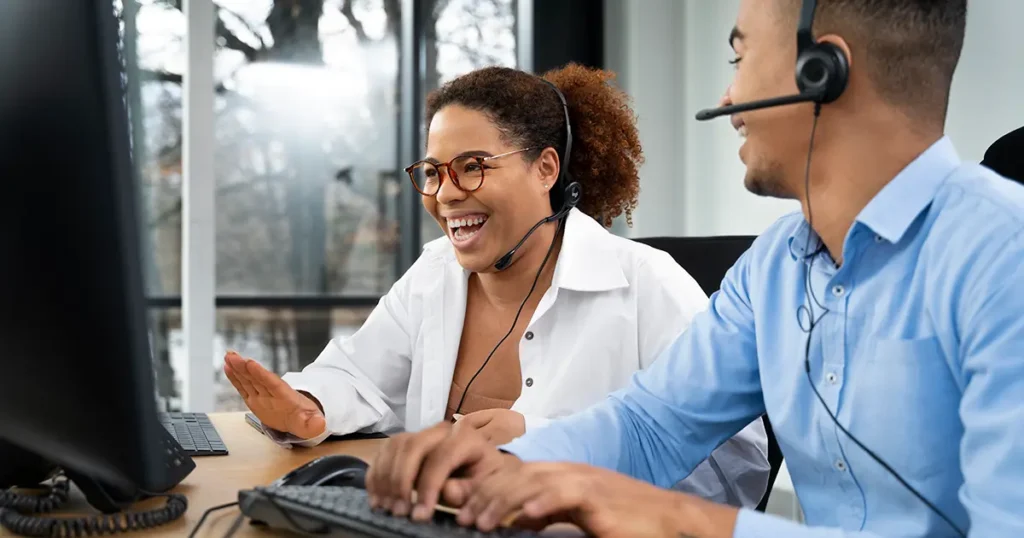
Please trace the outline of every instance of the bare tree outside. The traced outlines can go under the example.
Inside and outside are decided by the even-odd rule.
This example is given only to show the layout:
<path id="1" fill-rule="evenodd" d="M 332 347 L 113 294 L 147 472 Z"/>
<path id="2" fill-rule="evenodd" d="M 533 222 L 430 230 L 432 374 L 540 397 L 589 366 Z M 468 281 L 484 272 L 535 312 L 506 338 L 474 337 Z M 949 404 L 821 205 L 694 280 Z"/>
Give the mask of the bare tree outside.
<path id="1" fill-rule="evenodd" d="M 217 294 L 237 296 L 381 296 L 395 280 L 395 259 L 399 236 L 396 198 L 408 179 L 397 168 L 399 33 L 401 0 L 216 0 L 215 93 Z M 114 3 L 135 1 L 135 20 L 123 22 L 127 32 L 136 30 L 142 116 L 141 181 L 147 228 L 147 292 L 153 296 L 179 296 L 181 279 L 181 83 L 184 66 L 184 19 L 180 0 L 118 0 Z M 295 370 L 314 360 L 330 338 L 352 333 L 370 312 L 366 307 L 313 311 L 294 308 L 218 309 L 217 348 L 210 362 L 218 382 L 217 408 L 238 409 L 242 404 L 220 372 L 222 352 L 231 347 L 279 372 Z M 427 29 L 426 90 L 471 69 L 488 65 L 515 65 L 515 0 L 433 0 L 433 21 Z M 179 393 L 175 379 L 185 358 L 178 310 L 162 310 L 154 314 L 154 354 L 168 366 L 159 384 L 172 403 Z"/>

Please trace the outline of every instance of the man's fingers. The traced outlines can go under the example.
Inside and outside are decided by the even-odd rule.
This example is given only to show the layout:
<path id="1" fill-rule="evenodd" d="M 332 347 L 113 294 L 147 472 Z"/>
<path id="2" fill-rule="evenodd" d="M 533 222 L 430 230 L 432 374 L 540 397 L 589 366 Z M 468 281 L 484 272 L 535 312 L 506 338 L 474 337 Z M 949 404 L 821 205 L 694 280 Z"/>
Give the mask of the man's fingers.
<path id="1" fill-rule="evenodd" d="M 472 487 L 473 483 L 471 479 L 461 478 L 448 478 L 442 487 L 441 502 L 449 506 L 456 507 L 462 506 L 468 499 L 472 491 Z"/>
<path id="2" fill-rule="evenodd" d="M 457 469 L 472 466 L 487 456 L 500 457 L 496 448 L 492 446 L 475 432 L 450 435 L 430 452 L 423 463 L 416 484 L 418 495 L 418 504 L 423 506 L 427 509 L 432 510 L 440 495 L 441 489 L 445 482 Z"/>
<path id="3" fill-rule="evenodd" d="M 458 518 L 459 524 L 470 525 L 475 524 L 479 529 L 485 532 L 492 530 L 500 523 L 509 523 L 517 517 L 523 503 L 539 495 L 545 487 L 552 487 L 532 472 L 503 472 L 490 477 L 477 486 L 471 497 L 460 511 Z"/>
<path id="4" fill-rule="evenodd" d="M 581 507 L 583 499 L 576 495 L 572 495 L 565 491 L 561 490 L 553 491 L 542 491 L 534 497 L 526 501 L 522 505 L 522 514 L 527 518 L 531 520 L 548 519 Z"/>
<path id="5" fill-rule="evenodd" d="M 366 488 L 369 494 L 369 501 L 372 509 L 378 508 L 389 509 L 390 490 L 387 486 L 387 480 L 390 462 L 394 461 L 394 453 L 398 444 L 405 442 L 406 438 L 413 434 L 400 434 L 386 440 L 369 466 L 365 479 Z"/>
<path id="6" fill-rule="evenodd" d="M 401 498 L 407 501 L 411 498 L 411 486 L 409 492 L 402 492 L 400 485 L 405 481 L 403 475 L 411 475 L 409 480 L 410 484 L 419 472 L 422 454 L 417 458 L 408 458 L 418 449 L 406 445 L 422 445 L 421 451 L 429 450 L 449 433 L 450 425 L 440 424 L 416 434 L 403 434 L 388 439 L 369 468 L 366 480 L 367 490 L 371 497 L 371 505 L 388 510 Z"/>
<path id="7" fill-rule="evenodd" d="M 522 507 L 523 515 L 531 519 L 551 518 L 570 511 L 584 508 L 584 504 L 588 501 L 587 482 L 580 473 L 567 473 L 563 465 L 546 463 L 538 465 L 538 470 L 546 478 L 540 481 L 545 482 L 551 486 L 542 488 L 540 494 L 523 502 Z"/>
<path id="8" fill-rule="evenodd" d="M 470 497 L 460 511 L 458 522 L 464 525 L 474 524 L 482 531 L 490 531 L 500 524 L 506 525 L 515 520 L 538 523 L 582 507 L 584 492 L 580 481 L 566 471 L 566 467 L 555 464 L 533 464 L 527 467 L 499 473 L 486 479 L 475 487 Z"/>
<path id="9" fill-rule="evenodd" d="M 444 423 L 420 432 L 412 439 L 396 449 L 395 454 L 395 459 L 390 463 L 389 486 L 394 502 L 392 506 L 392 512 L 399 516 L 408 516 L 413 509 L 412 503 L 413 487 L 420 472 L 424 461 L 430 453 L 450 435 L 451 429 L 448 424 Z M 433 503 L 429 509 L 433 510 Z"/>

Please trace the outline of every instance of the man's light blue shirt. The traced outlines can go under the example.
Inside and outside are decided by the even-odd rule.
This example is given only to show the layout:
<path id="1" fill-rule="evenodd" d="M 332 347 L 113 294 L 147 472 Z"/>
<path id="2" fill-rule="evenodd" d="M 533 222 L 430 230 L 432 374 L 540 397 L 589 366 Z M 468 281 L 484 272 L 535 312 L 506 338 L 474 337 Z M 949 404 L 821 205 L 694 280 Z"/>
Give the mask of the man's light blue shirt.
<path id="1" fill-rule="evenodd" d="M 837 428 L 812 390 L 811 381 L 841 424 L 972 537 L 1024 537 L 1024 188 L 976 164 L 961 163 L 949 139 L 943 137 L 909 165 L 863 209 L 844 241 L 844 262 L 838 269 L 799 213 L 784 217 L 767 230 L 729 271 L 709 307 L 650 368 L 635 375 L 630 385 L 589 410 L 554 422 L 502 447 L 525 460 L 575 461 L 609 468 L 667 487 L 688 474 L 712 450 L 766 410 L 783 453 L 808 526 L 745 509 L 740 511 L 735 537 L 956 536 L 956 532 Z M 806 334 L 796 316 L 807 300 L 805 273 L 810 270 L 817 323 L 811 335 L 809 380 L 805 365 Z M 803 251 L 810 232 L 812 253 Z"/>

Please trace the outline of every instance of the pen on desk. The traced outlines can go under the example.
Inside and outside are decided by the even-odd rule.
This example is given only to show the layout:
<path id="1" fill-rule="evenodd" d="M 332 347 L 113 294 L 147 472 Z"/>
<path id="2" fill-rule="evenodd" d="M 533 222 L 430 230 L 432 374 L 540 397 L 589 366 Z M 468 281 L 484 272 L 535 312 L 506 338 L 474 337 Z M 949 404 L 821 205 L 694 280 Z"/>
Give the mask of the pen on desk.
<path id="1" fill-rule="evenodd" d="M 437 503 L 434 508 L 435 512 L 445 513 L 453 516 L 457 516 L 459 512 L 458 508 Z M 510 527 L 513 523 L 521 514 L 521 510 L 517 510 L 505 517 L 499 524 L 500 527 Z M 411 493 L 411 503 L 409 504 L 415 505 L 417 501 L 417 491 L 413 490 Z"/>

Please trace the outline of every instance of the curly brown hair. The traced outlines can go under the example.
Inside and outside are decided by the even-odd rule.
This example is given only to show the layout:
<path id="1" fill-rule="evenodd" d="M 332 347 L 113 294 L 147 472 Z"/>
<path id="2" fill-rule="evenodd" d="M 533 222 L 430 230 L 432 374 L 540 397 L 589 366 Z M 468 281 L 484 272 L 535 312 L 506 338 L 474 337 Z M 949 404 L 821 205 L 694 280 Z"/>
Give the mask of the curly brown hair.
<path id="1" fill-rule="evenodd" d="M 639 168 L 644 159 L 637 129 L 635 115 L 629 106 L 629 96 L 611 84 L 615 77 L 614 73 L 570 63 L 564 67 L 546 72 L 541 76 L 553 84 L 564 94 L 568 106 L 573 140 L 568 170 L 582 188 L 583 196 L 576 207 L 607 227 L 615 217 L 625 212 L 629 226 L 639 193 Z M 449 105 L 459 105 L 486 113 L 509 144 L 538 148 L 523 155 L 530 162 L 538 158 L 544 148 L 552 146 L 560 156 L 564 155 L 566 134 L 564 110 L 555 92 L 536 75 L 505 67 L 487 67 L 470 72 L 443 85 L 427 97 L 426 118 L 428 126 L 435 113 Z M 557 210 L 561 205 L 561 189 L 552 189 L 552 207 Z"/>

